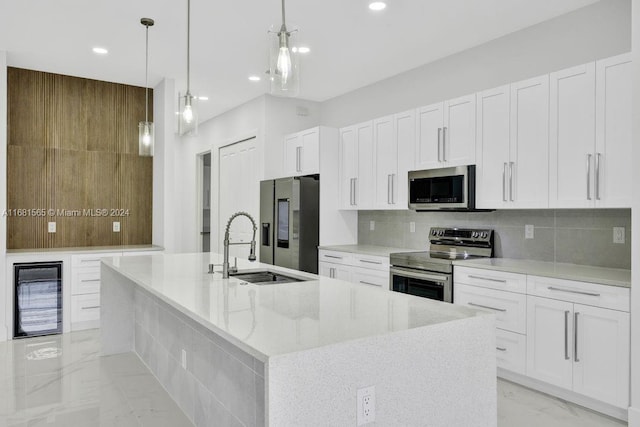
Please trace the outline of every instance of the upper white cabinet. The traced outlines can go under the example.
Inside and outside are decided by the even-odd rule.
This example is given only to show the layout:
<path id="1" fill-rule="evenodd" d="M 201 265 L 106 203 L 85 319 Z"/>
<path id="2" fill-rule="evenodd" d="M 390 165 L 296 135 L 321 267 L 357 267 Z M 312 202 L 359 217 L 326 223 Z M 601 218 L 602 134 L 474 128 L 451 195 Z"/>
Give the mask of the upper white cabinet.
<path id="1" fill-rule="evenodd" d="M 475 164 L 476 122 L 476 105 L 475 94 L 417 109 L 416 157 L 415 169 L 427 169 L 458 166 L 460 165 Z"/>
<path id="2" fill-rule="evenodd" d="M 583 65 L 551 74 L 550 181 L 550 206 L 558 208 L 603 207 L 631 207 L 631 158 L 631 59 L 629 53 L 593 63 Z"/>
<path id="3" fill-rule="evenodd" d="M 284 137 L 284 143 L 283 151 L 284 155 L 283 164 L 284 176 L 298 176 L 319 173 L 319 152 L 320 130 L 319 126 L 293 134 Z"/>
<path id="4" fill-rule="evenodd" d="M 342 209 L 365 209 L 372 208 L 374 204 L 374 186 L 370 184 L 374 181 L 374 156 L 373 123 L 370 121 L 340 129 L 340 197 Z"/>

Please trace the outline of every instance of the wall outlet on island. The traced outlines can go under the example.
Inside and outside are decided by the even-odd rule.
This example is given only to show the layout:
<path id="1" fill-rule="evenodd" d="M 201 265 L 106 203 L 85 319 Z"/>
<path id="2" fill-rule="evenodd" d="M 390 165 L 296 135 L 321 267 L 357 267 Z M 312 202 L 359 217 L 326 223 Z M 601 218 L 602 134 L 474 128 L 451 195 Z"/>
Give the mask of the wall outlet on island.
<path id="1" fill-rule="evenodd" d="M 525 239 L 534 239 L 534 225 L 527 224 L 526 226 L 525 224 Z"/>
<path id="2" fill-rule="evenodd" d="M 371 387 L 362 388 L 357 390 L 357 425 L 359 426 L 375 422 L 375 386 L 369 386 Z"/>
<path id="3" fill-rule="evenodd" d="M 374 220 L 370 220 L 369 223 L 369 229 L 370 231 L 374 231 L 375 229 L 375 222 Z"/>
<path id="4" fill-rule="evenodd" d="M 120 232 L 120 222 L 116 221 L 114 221 L 113 224 L 113 232 Z"/>
<path id="5" fill-rule="evenodd" d="M 411 221 L 409 224 L 409 228 L 411 233 L 415 233 L 415 222 Z"/>
<path id="6" fill-rule="evenodd" d="M 182 368 L 186 370 L 187 368 L 187 356 L 186 351 L 187 350 L 183 349 L 181 351 L 181 364 Z"/>
<path id="7" fill-rule="evenodd" d="M 613 243 L 620 244 L 624 244 L 625 242 L 625 227 L 613 227 Z"/>

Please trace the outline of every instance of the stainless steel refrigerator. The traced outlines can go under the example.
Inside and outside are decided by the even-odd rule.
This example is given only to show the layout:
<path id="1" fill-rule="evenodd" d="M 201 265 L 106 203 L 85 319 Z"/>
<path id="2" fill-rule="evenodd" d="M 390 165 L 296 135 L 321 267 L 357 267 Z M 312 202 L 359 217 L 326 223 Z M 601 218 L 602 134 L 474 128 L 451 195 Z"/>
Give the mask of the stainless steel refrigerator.
<path id="1" fill-rule="evenodd" d="M 293 177 L 271 180 L 261 181 L 260 192 L 260 262 L 317 274 L 318 264 L 319 222 L 319 175 L 310 175 L 309 176 Z"/>

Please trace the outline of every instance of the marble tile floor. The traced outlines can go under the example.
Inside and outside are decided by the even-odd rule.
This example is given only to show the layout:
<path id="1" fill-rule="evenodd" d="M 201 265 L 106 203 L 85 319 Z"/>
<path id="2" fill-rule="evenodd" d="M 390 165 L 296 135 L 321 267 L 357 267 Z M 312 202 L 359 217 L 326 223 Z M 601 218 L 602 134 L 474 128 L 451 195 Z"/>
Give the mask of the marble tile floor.
<path id="1" fill-rule="evenodd" d="M 99 329 L 52 336 L 17 340 L 0 343 L 0 427 L 38 427 L 139 426 L 168 427 L 193 426 L 142 362 L 132 353 L 99 358 Z M 498 380 L 498 427 L 620 427 L 628 424 L 503 380 Z"/>

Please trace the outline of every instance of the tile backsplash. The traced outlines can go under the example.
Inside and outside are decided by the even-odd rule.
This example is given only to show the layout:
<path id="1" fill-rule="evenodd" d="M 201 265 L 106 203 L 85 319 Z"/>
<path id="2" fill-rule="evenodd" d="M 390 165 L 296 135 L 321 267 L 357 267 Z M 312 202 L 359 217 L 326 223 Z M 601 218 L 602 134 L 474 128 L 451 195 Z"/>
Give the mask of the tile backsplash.
<path id="1" fill-rule="evenodd" d="M 428 249 L 428 233 L 431 227 L 455 227 L 490 228 L 494 230 L 495 245 L 494 256 L 500 257 L 536 260 L 630 269 L 631 265 L 631 209 L 579 209 L 565 210 L 544 209 L 546 210 L 500 210 L 492 212 L 454 213 L 438 212 L 390 211 L 360 211 L 358 215 L 358 244 L 364 244 L 388 246 L 412 249 Z M 613 244 L 613 227 L 625 227 L 625 244 Z M 534 239 L 525 239 L 525 225 L 534 225 Z M 410 232 L 410 222 L 415 222 L 415 232 Z M 370 230 L 370 222 L 374 220 L 374 230 Z"/>

